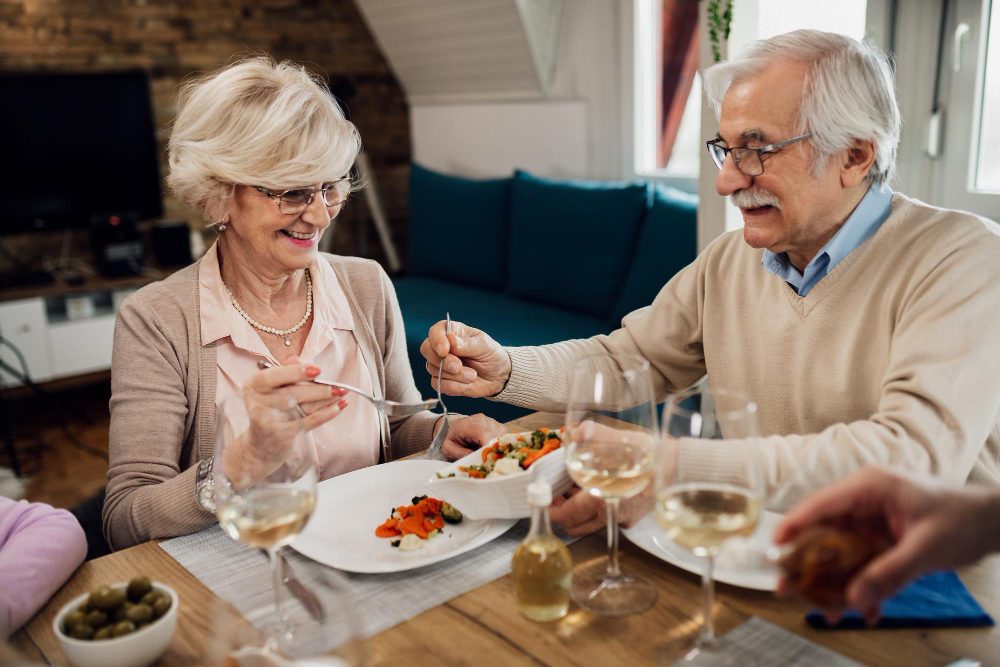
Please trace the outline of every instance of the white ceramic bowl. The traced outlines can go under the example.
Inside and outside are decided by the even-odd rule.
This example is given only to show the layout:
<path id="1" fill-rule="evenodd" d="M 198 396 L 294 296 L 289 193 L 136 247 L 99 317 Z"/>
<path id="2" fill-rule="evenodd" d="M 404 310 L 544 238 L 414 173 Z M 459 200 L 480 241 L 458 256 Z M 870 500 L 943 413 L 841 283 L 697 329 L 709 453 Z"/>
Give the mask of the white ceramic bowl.
<path id="1" fill-rule="evenodd" d="M 529 517 L 532 512 L 527 500 L 527 486 L 537 478 L 543 478 L 551 485 L 554 498 L 564 494 L 573 485 L 565 466 L 565 445 L 539 459 L 527 470 L 509 475 L 480 479 L 461 477 L 439 479 L 436 474 L 428 482 L 426 487 L 430 495 L 448 502 L 471 519 L 516 519 Z M 482 450 L 477 450 L 439 471 L 439 475 L 446 476 L 452 472 L 458 472 L 458 466 L 482 465 Z M 496 439 L 488 443 L 487 447 L 497 443 Z M 530 436 L 531 431 L 520 434 Z"/>
<path id="2" fill-rule="evenodd" d="M 153 581 L 153 589 L 170 596 L 171 604 L 166 614 L 133 633 L 117 638 L 102 640 L 80 640 L 70 637 L 63 632 L 62 627 L 65 616 L 82 606 L 89 596 L 89 592 L 79 596 L 64 606 L 53 620 L 53 629 L 69 662 L 75 667 L 143 667 L 152 663 L 162 654 L 170 643 L 176 628 L 179 600 L 177 593 L 170 586 Z M 110 585 L 115 589 L 127 589 L 128 581 Z"/>

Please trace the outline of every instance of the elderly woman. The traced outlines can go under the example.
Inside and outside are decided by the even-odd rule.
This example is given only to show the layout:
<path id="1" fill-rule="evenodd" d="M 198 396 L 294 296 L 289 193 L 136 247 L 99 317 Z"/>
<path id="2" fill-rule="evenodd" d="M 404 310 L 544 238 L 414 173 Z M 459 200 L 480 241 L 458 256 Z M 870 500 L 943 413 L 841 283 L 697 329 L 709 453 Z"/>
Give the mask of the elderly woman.
<path id="1" fill-rule="evenodd" d="M 318 253 L 317 242 L 343 206 L 352 186 L 349 173 L 361 146 L 358 132 L 344 117 L 325 85 L 299 66 L 258 57 L 246 60 L 184 86 L 169 146 L 169 185 L 181 202 L 202 213 L 218 232 L 218 241 L 198 262 L 135 293 L 122 304 L 116 323 L 112 369 L 109 484 L 103 514 L 104 534 L 114 550 L 152 539 L 189 533 L 213 524 L 215 516 L 200 489 L 211 466 L 216 408 L 230 396 L 290 393 L 303 410 L 306 428 L 338 455 L 321 473 L 328 477 L 414 453 L 428 446 L 441 417 L 428 412 L 386 420 L 368 402 L 307 380 L 320 377 L 352 384 L 380 398 L 409 402 L 420 400 L 407 359 L 402 320 L 391 282 L 376 262 Z M 501 425 L 480 415 L 453 419 L 444 453 L 454 457 L 504 431 Z M 235 443 L 250 462 L 264 448 L 251 440 L 252 428 Z M 275 367 L 258 371 L 258 360 Z"/>

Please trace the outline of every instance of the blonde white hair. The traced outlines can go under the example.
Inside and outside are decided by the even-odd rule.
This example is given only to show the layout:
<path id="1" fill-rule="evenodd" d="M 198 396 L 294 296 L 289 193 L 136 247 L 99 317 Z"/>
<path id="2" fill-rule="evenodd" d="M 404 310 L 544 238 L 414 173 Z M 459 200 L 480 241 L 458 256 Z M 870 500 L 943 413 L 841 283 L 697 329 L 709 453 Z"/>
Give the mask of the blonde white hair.
<path id="1" fill-rule="evenodd" d="M 210 223 L 227 219 L 229 203 L 237 185 L 261 186 L 276 191 L 336 180 L 348 174 L 362 146 L 356 127 L 347 120 L 325 82 L 298 64 L 287 61 L 278 63 L 266 56 L 253 56 L 183 84 L 179 95 L 178 110 L 168 145 L 168 186 L 182 203 L 204 215 Z"/>
<path id="2" fill-rule="evenodd" d="M 767 39 L 751 42 L 735 59 L 709 67 L 703 74 L 704 90 L 719 120 L 721 116 L 722 100 L 731 85 L 758 73 L 774 62 L 784 60 L 808 64 L 796 135 L 812 133 L 810 140 L 814 150 L 813 166 L 816 171 L 836 154 L 851 147 L 856 140 L 872 141 L 875 146 L 875 158 L 867 177 L 869 183 L 881 185 L 895 178 L 897 150 L 900 136 L 901 120 L 895 96 L 894 79 L 890 57 L 878 48 L 842 35 L 812 30 L 798 30 Z"/>

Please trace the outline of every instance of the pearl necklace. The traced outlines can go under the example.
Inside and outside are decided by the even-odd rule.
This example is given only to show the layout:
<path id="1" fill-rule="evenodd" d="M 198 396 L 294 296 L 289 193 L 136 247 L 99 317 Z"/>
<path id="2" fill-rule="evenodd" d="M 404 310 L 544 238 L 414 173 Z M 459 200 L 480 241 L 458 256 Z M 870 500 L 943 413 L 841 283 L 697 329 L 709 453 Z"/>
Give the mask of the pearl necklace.
<path id="1" fill-rule="evenodd" d="M 304 315 L 300 321 L 292 327 L 287 329 L 279 329 L 261 324 L 249 316 L 238 302 L 230 289 L 225 286 L 234 307 L 245 320 L 252 326 L 261 331 L 284 338 L 284 342 L 286 346 L 291 346 L 290 337 L 302 327 L 308 320 L 312 311 L 312 284 L 310 272 L 306 269 L 305 274 L 307 289 L 307 295 L 306 310 Z"/>

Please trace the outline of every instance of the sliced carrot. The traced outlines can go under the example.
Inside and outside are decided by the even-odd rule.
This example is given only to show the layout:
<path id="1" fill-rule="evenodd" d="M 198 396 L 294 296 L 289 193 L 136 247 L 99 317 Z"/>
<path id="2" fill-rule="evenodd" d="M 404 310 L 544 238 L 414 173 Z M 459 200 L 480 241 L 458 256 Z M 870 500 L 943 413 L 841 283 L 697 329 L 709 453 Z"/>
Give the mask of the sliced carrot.
<path id="1" fill-rule="evenodd" d="M 475 470 L 469 470 L 468 473 L 469 477 L 474 478 L 484 478 L 485 476 L 481 471 Z"/>
<path id="2" fill-rule="evenodd" d="M 376 528 L 375 535 L 378 537 L 391 537 L 400 535 L 400 531 L 398 527 L 398 520 L 390 518 L 384 523 Z"/>
<path id="3" fill-rule="evenodd" d="M 543 427 L 538 430 L 542 432 L 543 433 L 548 433 L 549 431 L 549 429 L 545 427 Z"/>
<path id="4" fill-rule="evenodd" d="M 437 515 L 434 520 L 434 527 L 438 529 L 443 529 L 444 525 L 443 517 L 441 515 Z"/>
<path id="5" fill-rule="evenodd" d="M 429 498 L 424 501 L 427 507 L 427 513 L 432 514 L 439 514 L 443 506 L 443 501 L 433 498 Z"/>
<path id="6" fill-rule="evenodd" d="M 428 530 L 427 532 L 424 527 L 422 518 L 419 519 L 415 516 L 409 516 L 402 521 L 400 525 L 401 532 L 404 534 L 414 534 L 421 538 L 426 539 Z"/>
<path id="7" fill-rule="evenodd" d="M 537 460 L 543 456 L 557 449 L 561 446 L 561 442 L 556 439 L 548 439 L 541 449 L 530 452 L 524 459 L 523 466 L 526 469 Z"/>

